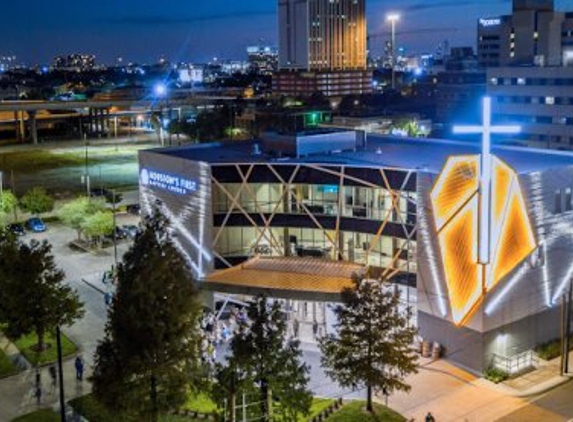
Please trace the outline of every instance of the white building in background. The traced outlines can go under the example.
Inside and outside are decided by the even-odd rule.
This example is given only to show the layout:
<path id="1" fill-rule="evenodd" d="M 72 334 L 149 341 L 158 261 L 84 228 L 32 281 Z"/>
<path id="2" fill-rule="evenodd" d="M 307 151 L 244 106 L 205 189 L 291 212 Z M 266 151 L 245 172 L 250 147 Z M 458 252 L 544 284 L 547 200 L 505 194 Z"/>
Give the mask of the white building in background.
<path id="1" fill-rule="evenodd" d="M 573 64 L 573 12 L 567 12 L 555 11 L 554 0 L 513 0 L 513 14 L 496 17 L 483 17 L 478 20 L 478 56 L 481 65 L 485 67 L 524 65 L 555 66 Z"/>
<path id="2" fill-rule="evenodd" d="M 573 150 L 573 67 L 502 67 L 488 69 L 487 86 L 488 95 L 492 96 L 494 111 L 497 119 L 502 122 L 516 123 L 522 126 L 522 132 L 511 140 L 523 145 L 540 148 L 567 150 Z"/>

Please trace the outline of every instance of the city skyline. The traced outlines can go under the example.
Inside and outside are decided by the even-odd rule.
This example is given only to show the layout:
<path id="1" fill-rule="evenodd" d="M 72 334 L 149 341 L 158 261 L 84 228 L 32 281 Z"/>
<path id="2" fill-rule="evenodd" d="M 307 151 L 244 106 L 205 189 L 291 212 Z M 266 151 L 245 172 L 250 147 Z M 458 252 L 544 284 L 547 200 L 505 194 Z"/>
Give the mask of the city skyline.
<path id="1" fill-rule="evenodd" d="M 53 4 L 33 0 L 28 3 L 11 3 L 4 6 L 5 16 L 15 16 L 20 18 L 7 20 L 0 29 L 0 54 L 13 54 L 26 63 L 48 63 L 54 55 L 78 52 L 95 54 L 100 62 L 109 63 L 122 56 L 126 61 L 153 62 L 162 55 L 174 61 L 206 61 L 216 57 L 235 59 L 245 58 L 245 46 L 260 43 L 277 45 L 277 6 L 275 1 L 245 0 L 239 3 L 228 0 L 213 0 L 207 4 L 202 2 L 192 6 L 181 0 L 170 0 L 160 5 L 149 0 L 138 2 L 137 7 L 126 2 L 118 5 L 110 1 L 100 2 L 97 9 L 86 10 L 82 5 L 66 0 Z M 399 28 L 399 44 L 416 53 L 432 52 L 440 41 L 448 39 L 451 46 L 466 45 L 475 46 L 476 38 L 475 34 L 477 19 L 483 16 L 494 16 L 511 12 L 510 0 L 486 0 L 477 5 L 470 1 L 433 0 L 424 2 L 417 0 L 402 1 L 399 5 L 386 0 L 367 0 L 368 33 L 381 36 L 372 38 L 371 50 L 379 54 L 388 31 L 384 18 L 387 12 L 397 10 L 405 16 Z M 565 0 L 557 0 L 556 7 L 562 10 L 565 6 Z M 228 36 L 229 27 L 235 32 L 232 38 Z"/>

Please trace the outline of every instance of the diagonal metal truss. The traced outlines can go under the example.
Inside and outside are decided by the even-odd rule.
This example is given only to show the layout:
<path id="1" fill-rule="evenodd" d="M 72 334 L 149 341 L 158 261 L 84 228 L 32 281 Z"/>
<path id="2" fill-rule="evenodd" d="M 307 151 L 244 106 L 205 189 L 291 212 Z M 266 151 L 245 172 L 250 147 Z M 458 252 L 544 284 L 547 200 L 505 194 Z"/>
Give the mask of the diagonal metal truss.
<path id="1" fill-rule="evenodd" d="M 328 241 L 332 246 L 339 260 L 347 259 L 340 247 L 340 241 L 342 212 L 344 205 L 344 190 L 345 182 L 349 181 L 368 188 L 385 190 L 391 196 L 391 204 L 384 217 L 366 252 L 366 263 L 389 222 L 400 224 L 406 236 L 400 247 L 395 251 L 390 264 L 383 272 L 382 276 L 389 280 L 404 269 L 399 263 L 399 259 L 403 252 L 415 242 L 415 234 L 417 230 L 417 222 L 411 230 L 402 217 L 400 206 L 402 201 L 415 204 L 414 200 L 403 191 L 415 173 L 411 171 L 404 171 L 406 176 L 400 188 L 396 189 L 392 188 L 385 170 L 379 169 L 383 181 L 381 185 L 349 175 L 346 170 L 349 166 L 338 166 L 340 171 L 315 164 L 303 164 L 293 165 L 293 171 L 289 178 L 285 179 L 276 169 L 276 165 L 268 164 L 251 164 L 245 172 L 237 163 L 235 167 L 241 179 L 240 185 L 234 196 L 215 176 L 211 176 L 214 187 L 219 189 L 230 204 L 221 225 L 218 229 L 212 244 L 216 245 L 232 214 L 238 212 L 243 215 L 258 232 L 256 239 L 248 252 L 254 256 L 258 246 L 264 241 L 281 254 L 285 251 L 273 234 L 271 227 L 273 221 L 286 197 L 295 203 L 313 223 L 316 229 L 321 230 Z M 337 214 L 335 227 L 334 236 L 320 224 L 319 220 L 293 191 L 292 186 L 294 180 L 302 168 L 309 168 L 338 178 Z M 277 201 L 271 203 L 272 211 L 269 215 L 263 211 L 250 184 L 250 180 L 253 170 L 257 166 L 263 166 L 275 176 L 276 182 L 282 185 L 282 190 Z M 253 219 L 251 215 L 240 203 L 239 199 L 244 192 L 251 199 L 255 207 L 255 214 L 259 215 L 264 225 L 258 225 Z M 233 266 L 219 254 L 214 251 L 214 255 L 229 267 Z M 393 216 L 397 216 L 397 221 L 393 221 Z"/>

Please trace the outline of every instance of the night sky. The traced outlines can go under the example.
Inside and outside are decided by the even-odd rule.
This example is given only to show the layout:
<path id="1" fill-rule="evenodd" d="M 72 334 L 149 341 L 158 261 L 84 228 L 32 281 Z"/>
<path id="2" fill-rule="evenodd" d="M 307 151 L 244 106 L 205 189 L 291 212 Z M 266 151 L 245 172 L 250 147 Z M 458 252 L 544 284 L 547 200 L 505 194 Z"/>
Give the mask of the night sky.
<path id="1" fill-rule="evenodd" d="M 3 1 L 0 22 L 0 54 L 14 54 L 28 63 L 48 63 L 55 54 L 75 52 L 96 53 L 99 62 L 111 63 L 120 55 L 126 60 L 142 62 L 156 61 L 162 54 L 175 61 L 205 61 L 215 57 L 240 59 L 245 57 L 245 46 L 263 41 L 269 44 L 276 44 L 276 0 L 93 0 L 28 0 L 24 1 Z M 475 44 L 476 22 L 478 17 L 510 13 L 511 0 L 367 0 L 369 27 L 369 33 L 385 32 L 384 16 L 387 11 L 398 10 L 404 15 L 399 43 L 414 52 L 432 52 L 440 40 L 449 39 L 452 46 Z M 379 50 L 384 40 L 376 38 L 373 45 L 374 52 Z M 557 0 L 558 8 L 564 9 L 568 0 Z"/>

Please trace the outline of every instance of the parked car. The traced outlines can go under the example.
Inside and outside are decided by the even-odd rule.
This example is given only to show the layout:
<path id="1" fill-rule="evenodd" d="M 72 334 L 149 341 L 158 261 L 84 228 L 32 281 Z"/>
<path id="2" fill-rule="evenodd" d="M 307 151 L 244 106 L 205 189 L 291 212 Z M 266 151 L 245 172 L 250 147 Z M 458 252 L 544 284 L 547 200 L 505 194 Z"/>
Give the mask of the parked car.
<path id="1" fill-rule="evenodd" d="M 116 227 L 115 230 L 115 235 L 117 240 L 122 240 L 127 238 L 128 236 L 128 234 L 124 228 L 120 227 Z M 113 234 L 112 237 L 113 239 Z"/>
<path id="2" fill-rule="evenodd" d="M 26 221 L 26 228 L 31 231 L 35 233 L 45 232 L 47 230 L 46 226 L 42 220 L 42 219 L 35 217 L 37 218 L 32 218 Z"/>
<path id="3" fill-rule="evenodd" d="M 14 223 L 7 226 L 7 230 L 17 236 L 24 236 L 26 233 L 26 231 L 23 224 L 18 223 Z"/>
<path id="4" fill-rule="evenodd" d="M 131 204 L 126 207 L 126 209 L 129 214 L 136 215 L 140 215 L 141 209 L 140 205 L 138 204 Z"/>
<path id="5" fill-rule="evenodd" d="M 128 238 L 133 239 L 138 235 L 141 231 L 139 227 L 135 225 L 126 225 L 122 226 L 122 228 L 125 232 Z"/>

